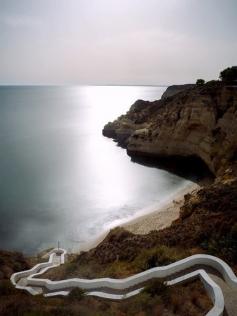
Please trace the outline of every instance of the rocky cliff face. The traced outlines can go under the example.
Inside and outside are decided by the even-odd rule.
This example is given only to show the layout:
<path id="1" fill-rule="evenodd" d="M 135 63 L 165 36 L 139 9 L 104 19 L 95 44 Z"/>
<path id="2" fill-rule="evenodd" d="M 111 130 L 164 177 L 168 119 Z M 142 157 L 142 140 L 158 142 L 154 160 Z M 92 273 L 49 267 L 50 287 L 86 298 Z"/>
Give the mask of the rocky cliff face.
<path id="1" fill-rule="evenodd" d="M 180 92 L 194 87 L 196 85 L 194 84 L 185 84 L 181 85 L 175 85 L 169 86 L 166 90 L 162 95 L 161 99 L 164 99 L 172 96 Z"/>
<path id="2" fill-rule="evenodd" d="M 120 145 L 126 147 L 129 155 L 135 156 L 169 157 L 173 156 L 188 157 L 193 156 L 201 159 L 215 175 L 222 173 L 226 168 L 231 166 L 237 157 L 237 87 L 224 85 L 222 82 L 211 82 L 201 86 L 195 86 L 184 90 L 172 96 L 157 101 L 151 102 L 139 100 L 134 103 L 126 114 L 121 116 L 117 120 L 104 126 L 103 135 L 114 138 Z"/>

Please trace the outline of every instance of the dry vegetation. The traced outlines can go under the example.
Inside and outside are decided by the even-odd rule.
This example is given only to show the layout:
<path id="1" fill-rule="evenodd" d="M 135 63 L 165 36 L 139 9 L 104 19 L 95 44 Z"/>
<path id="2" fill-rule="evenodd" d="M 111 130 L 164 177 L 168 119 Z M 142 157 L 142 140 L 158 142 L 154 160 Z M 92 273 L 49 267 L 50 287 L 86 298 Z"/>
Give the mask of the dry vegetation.
<path id="1" fill-rule="evenodd" d="M 9 316 L 75 316 L 81 315 L 86 316 L 113 316 L 118 316 L 137 315 L 144 316 L 159 315 L 170 316 L 175 315 L 198 316 L 205 315 L 212 305 L 200 281 L 195 281 L 187 285 L 177 286 L 165 289 L 161 289 L 156 285 L 152 284 L 144 291 L 135 297 L 119 302 L 100 299 L 83 295 L 82 291 L 75 289 L 69 297 L 63 298 L 43 298 L 42 296 L 34 297 L 28 294 L 13 288 L 8 280 L 1 281 L 0 292 L 0 315 Z"/>
<path id="2" fill-rule="evenodd" d="M 86 252 L 79 255 L 71 256 L 70 260 L 58 268 L 50 270 L 43 275 L 46 278 L 57 280 L 74 277 L 93 278 L 102 277 L 123 278 L 146 270 L 156 266 L 166 265 L 184 258 L 190 255 L 192 253 L 187 250 L 162 245 L 160 246 L 155 246 L 148 249 L 142 248 L 135 255 L 128 259 L 124 258 L 120 259 L 118 256 L 116 260 L 102 263 L 90 256 Z M 116 228 L 110 232 L 109 236 L 114 234 L 129 235 L 131 234 L 120 228 Z"/>
<path id="3" fill-rule="evenodd" d="M 20 270 L 28 268 L 35 263 L 35 260 L 28 262 L 20 253 L 0 252 L 1 257 L 0 300 L 0 316 L 11 316 L 66 316 L 83 315 L 112 316 L 138 315 L 142 316 L 151 315 L 169 316 L 176 315 L 198 316 L 204 315 L 210 309 L 212 305 L 201 282 L 197 280 L 188 284 L 184 285 L 169 287 L 164 286 L 160 281 L 153 281 L 147 284 L 143 292 L 132 298 L 119 302 L 85 296 L 83 291 L 79 289 L 74 289 L 68 297 L 62 298 L 45 298 L 41 296 L 32 296 L 26 292 L 17 290 L 10 283 L 9 278 L 12 273 Z M 92 276 L 92 274 L 96 275 L 95 268 L 100 268 L 97 274 L 101 276 L 106 275 L 117 277 L 123 277 L 136 271 L 140 271 L 148 267 L 158 263 L 163 264 L 173 261 L 182 256 L 176 249 L 170 249 L 166 247 L 145 250 L 130 264 L 127 262 L 118 261 L 100 266 L 99 264 L 82 265 L 82 269 L 79 274 Z M 70 269 L 75 272 L 74 268 L 78 265 L 79 256 L 70 257 L 70 261 L 62 272 L 70 274 Z"/>

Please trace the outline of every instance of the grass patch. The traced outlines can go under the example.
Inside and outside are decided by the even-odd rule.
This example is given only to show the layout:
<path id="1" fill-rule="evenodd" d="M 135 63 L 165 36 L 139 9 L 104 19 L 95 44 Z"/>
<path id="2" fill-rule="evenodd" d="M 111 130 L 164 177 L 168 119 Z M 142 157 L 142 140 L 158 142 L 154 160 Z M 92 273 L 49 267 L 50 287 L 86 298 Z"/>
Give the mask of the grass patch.
<path id="1" fill-rule="evenodd" d="M 167 265 L 182 259 L 190 255 L 190 252 L 176 248 L 169 247 L 162 245 L 160 246 L 149 249 L 142 249 L 140 253 L 135 259 L 132 263 L 132 265 L 136 271 L 142 271 L 155 267 L 160 266 Z"/>
<path id="2" fill-rule="evenodd" d="M 155 279 L 151 281 L 144 287 L 144 288 L 142 292 L 145 293 L 149 294 L 151 297 L 158 296 L 164 297 L 169 293 L 169 289 L 164 280 L 161 280 Z"/>

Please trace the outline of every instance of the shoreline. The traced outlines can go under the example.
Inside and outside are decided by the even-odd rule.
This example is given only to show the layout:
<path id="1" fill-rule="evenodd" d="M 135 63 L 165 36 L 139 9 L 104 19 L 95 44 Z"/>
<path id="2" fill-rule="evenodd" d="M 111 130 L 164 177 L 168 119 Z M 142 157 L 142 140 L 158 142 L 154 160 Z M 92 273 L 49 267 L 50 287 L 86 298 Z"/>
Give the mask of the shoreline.
<path id="1" fill-rule="evenodd" d="M 162 204 L 157 208 L 148 213 L 133 219 L 129 221 L 122 225 L 122 227 L 134 234 L 146 234 L 153 230 L 161 230 L 171 225 L 173 221 L 179 218 L 180 211 L 180 207 L 184 204 L 184 196 L 189 193 L 191 193 L 196 190 L 200 189 L 200 185 L 196 183 L 192 183 L 179 191 L 172 198 L 172 200 L 169 200 Z"/>
<path id="2" fill-rule="evenodd" d="M 108 234 L 111 229 L 118 227 L 122 227 L 132 233 L 137 234 L 146 234 L 153 230 L 160 230 L 171 225 L 171 223 L 179 217 L 180 209 L 184 201 L 184 195 L 192 192 L 200 188 L 202 184 L 195 183 L 191 183 L 181 189 L 173 195 L 159 205 L 151 205 L 138 212 L 136 217 L 131 219 L 131 218 L 123 221 L 118 225 L 113 226 L 109 229 L 105 231 L 99 236 L 94 240 L 92 240 L 86 243 L 80 248 L 79 252 L 88 251 L 98 246 L 104 239 Z"/>

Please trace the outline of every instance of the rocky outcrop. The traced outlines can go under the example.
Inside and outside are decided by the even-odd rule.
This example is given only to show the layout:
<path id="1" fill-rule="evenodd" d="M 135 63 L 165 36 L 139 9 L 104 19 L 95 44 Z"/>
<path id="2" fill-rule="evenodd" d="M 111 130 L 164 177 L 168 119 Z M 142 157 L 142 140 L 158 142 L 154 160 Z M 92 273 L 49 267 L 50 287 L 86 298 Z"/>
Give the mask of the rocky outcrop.
<path id="1" fill-rule="evenodd" d="M 132 156 L 167 157 L 177 156 L 182 157 L 197 157 L 201 159 L 216 176 L 221 173 L 228 167 L 232 166 L 236 159 L 237 153 L 237 87 L 232 86 L 228 86 L 220 82 L 211 82 L 201 86 L 195 86 L 187 89 L 167 98 L 152 102 L 137 100 L 126 114 L 121 116 L 117 120 L 104 126 L 103 135 L 113 138 L 122 146 L 127 148 L 128 154 Z"/>
<path id="2" fill-rule="evenodd" d="M 162 93 L 161 99 L 164 99 L 172 96 L 180 92 L 194 87 L 196 85 L 194 84 L 185 84 L 181 85 L 175 85 L 169 86 L 163 94 Z"/>

